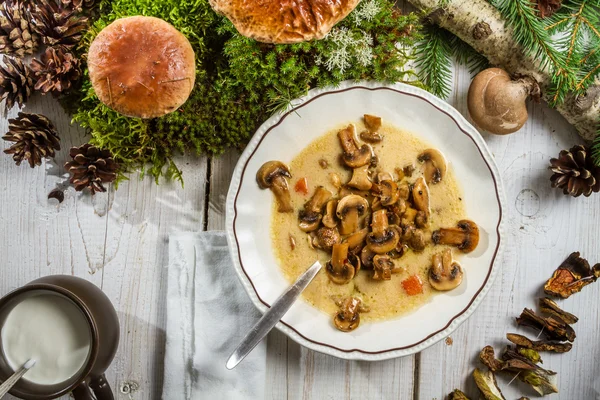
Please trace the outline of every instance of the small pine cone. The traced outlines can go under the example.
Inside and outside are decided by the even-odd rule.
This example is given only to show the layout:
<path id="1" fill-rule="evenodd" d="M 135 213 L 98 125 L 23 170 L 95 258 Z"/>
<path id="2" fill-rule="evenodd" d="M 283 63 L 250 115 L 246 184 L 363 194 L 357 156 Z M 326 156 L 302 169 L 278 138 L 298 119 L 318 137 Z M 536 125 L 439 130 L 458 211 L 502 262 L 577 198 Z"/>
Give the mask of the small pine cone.
<path id="1" fill-rule="evenodd" d="M 88 187 L 93 195 L 97 192 L 107 192 L 102 183 L 110 183 L 116 180 L 117 175 L 118 165 L 114 160 L 110 151 L 101 149 L 90 144 L 84 144 L 83 146 L 71 148 L 70 155 L 74 160 L 65 164 L 65 169 L 72 174 L 70 181 L 75 187 L 76 191 L 81 191 Z"/>
<path id="2" fill-rule="evenodd" d="M 89 10 L 93 8 L 96 4 L 97 0 L 61 0 L 61 2 L 65 8 L 70 9 L 74 9 L 80 12 L 83 10 Z"/>
<path id="3" fill-rule="evenodd" d="M 32 114 L 19 112 L 18 118 L 9 120 L 9 132 L 3 136 L 4 140 L 15 143 L 9 148 L 3 151 L 7 154 L 13 154 L 13 158 L 18 166 L 23 160 L 27 160 L 32 168 L 37 165 L 41 165 L 42 158 L 51 157 L 55 157 L 55 150 L 60 150 L 60 139 L 54 126 L 50 120 L 44 116 L 37 114 Z"/>
<path id="4" fill-rule="evenodd" d="M 6 0 L 0 4 L 0 53 L 9 54 L 13 54 L 20 58 L 34 53 L 39 44 L 39 37 L 35 31 L 33 26 L 29 21 L 31 20 L 28 9 L 30 4 L 21 0 Z"/>
<path id="5" fill-rule="evenodd" d="M 59 94 L 70 89 L 72 85 L 80 79 L 81 75 L 81 71 L 79 59 L 62 47 L 49 47 L 41 57 L 41 61 L 34 59 L 32 62 L 31 67 L 36 79 L 35 90 L 40 90 L 44 93 L 52 92 L 55 94 Z"/>
<path id="6" fill-rule="evenodd" d="M 64 46 L 70 49 L 78 44 L 84 32 L 88 27 L 88 18 L 77 15 L 77 10 L 64 8 L 53 0 L 39 0 L 35 5 L 32 14 L 33 21 L 36 32 L 39 34 L 44 44 L 50 47 L 60 45 Z"/>
<path id="7" fill-rule="evenodd" d="M 8 56 L 4 56 L 3 63 L 5 65 L 0 65 L 0 100 L 6 100 L 5 105 L 6 112 L 13 108 L 16 103 L 20 108 L 29 98 L 34 88 L 33 74 L 29 67 L 25 65 L 22 61 Z"/>
<path id="8" fill-rule="evenodd" d="M 593 193 L 600 191 L 600 167 L 595 166 L 592 158 L 590 149 L 582 145 L 576 145 L 569 149 L 561 151 L 558 158 L 552 158 L 550 161 L 553 174 L 550 179 L 552 187 L 563 189 L 563 193 L 576 197 L 583 195 L 587 197 Z"/>

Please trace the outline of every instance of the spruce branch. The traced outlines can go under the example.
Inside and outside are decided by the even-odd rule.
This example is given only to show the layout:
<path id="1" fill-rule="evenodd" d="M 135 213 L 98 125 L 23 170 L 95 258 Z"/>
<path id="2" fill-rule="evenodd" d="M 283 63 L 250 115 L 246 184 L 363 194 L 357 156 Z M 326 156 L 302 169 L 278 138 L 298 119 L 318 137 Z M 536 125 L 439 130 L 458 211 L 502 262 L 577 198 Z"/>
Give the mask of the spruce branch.
<path id="1" fill-rule="evenodd" d="M 598 120 L 597 128 L 597 132 L 596 136 L 592 145 L 592 157 L 596 166 L 600 167 L 600 117 Z"/>
<path id="2" fill-rule="evenodd" d="M 423 39 L 417 45 L 415 54 L 416 58 L 416 64 L 419 78 L 423 82 L 430 92 L 441 98 L 447 98 L 451 92 L 452 70 L 452 59 L 451 61 L 452 50 L 450 46 L 450 34 L 444 29 L 432 24 L 425 24 L 423 28 Z"/>

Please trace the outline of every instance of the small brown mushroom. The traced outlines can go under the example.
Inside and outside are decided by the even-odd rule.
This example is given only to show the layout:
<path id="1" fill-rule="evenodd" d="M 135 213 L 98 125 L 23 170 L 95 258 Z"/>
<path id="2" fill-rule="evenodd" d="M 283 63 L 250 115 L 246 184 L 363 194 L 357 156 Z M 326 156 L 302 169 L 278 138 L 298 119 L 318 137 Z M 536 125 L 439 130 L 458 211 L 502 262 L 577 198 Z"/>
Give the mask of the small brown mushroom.
<path id="1" fill-rule="evenodd" d="M 333 245 L 341 243 L 341 237 L 339 233 L 337 228 L 320 227 L 315 233 L 313 239 L 313 245 L 318 248 L 328 251 L 332 249 Z"/>
<path id="2" fill-rule="evenodd" d="M 328 201 L 326 205 L 326 210 L 325 214 L 322 219 L 322 222 L 325 227 L 331 228 L 335 228 L 338 222 L 336 215 L 336 210 L 338 201 L 334 199 Z"/>
<path id="3" fill-rule="evenodd" d="M 359 228 L 360 218 L 368 212 L 369 208 L 368 200 L 358 195 L 348 195 L 339 200 L 337 207 L 336 214 L 341 223 L 340 232 L 343 235 L 348 235 L 356 232 Z"/>
<path id="4" fill-rule="evenodd" d="M 269 161 L 262 165 L 257 173 L 256 178 L 258 184 L 261 189 L 271 189 L 277 199 L 279 212 L 285 213 L 293 211 L 287 178 L 291 178 L 291 174 L 287 165 L 279 161 Z"/>
<path id="5" fill-rule="evenodd" d="M 407 200 L 409 199 L 411 192 L 410 186 L 409 186 L 408 182 L 401 182 L 398 186 L 399 195 L 400 199 Z"/>
<path id="6" fill-rule="evenodd" d="M 371 132 L 376 132 L 380 129 L 382 124 L 382 120 L 381 117 L 376 116 L 368 114 L 364 114 L 363 118 L 366 128 Z"/>
<path id="7" fill-rule="evenodd" d="M 363 140 L 370 143 L 378 143 L 382 141 L 383 139 L 382 135 L 380 133 L 367 130 L 362 132 L 361 131 L 360 138 Z"/>
<path id="8" fill-rule="evenodd" d="M 441 254 L 439 253 L 433 255 L 432 260 L 432 265 L 429 272 L 429 282 L 433 288 L 439 291 L 446 291 L 451 290 L 457 287 L 461 284 L 463 276 L 463 272 L 459 263 L 452 258 L 452 253 L 451 249 L 445 249 Z"/>
<path id="9" fill-rule="evenodd" d="M 299 226 L 302 231 L 307 232 L 312 232 L 318 228 L 322 218 L 322 209 L 323 207 L 332 195 L 333 194 L 322 186 L 320 186 L 315 189 L 313 196 L 304 204 L 304 209 L 299 211 Z"/>
<path id="10" fill-rule="evenodd" d="M 356 256 L 348 252 L 349 247 L 347 243 L 342 243 L 332 245 L 332 259 L 326 263 L 326 273 L 331 281 L 336 284 L 345 284 L 352 280 L 356 274 L 360 269 L 361 265 L 359 257 Z"/>
<path id="11" fill-rule="evenodd" d="M 412 226 L 407 229 L 406 239 L 403 238 L 411 249 L 418 252 L 424 250 L 426 245 L 425 236 L 424 232 L 420 229 L 416 229 Z"/>
<path id="12" fill-rule="evenodd" d="M 526 101 L 530 96 L 539 101 L 540 89 L 535 79 L 528 77 L 512 80 L 507 72 L 499 68 L 489 68 L 476 75 L 469 88 L 467 101 L 469 113 L 475 124 L 480 128 L 495 134 L 501 135 L 516 132 L 524 125 L 528 118 Z"/>
<path id="13" fill-rule="evenodd" d="M 392 180 L 381 180 L 378 184 L 373 186 L 373 191 L 375 195 L 379 197 L 382 205 L 385 206 L 389 206 L 397 202 L 400 198 L 400 194 L 397 183 Z"/>
<path id="14" fill-rule="evenodd" d="M 415 220 L 418 213 L 419 212 L 415 209 L 411 207 L 407 207 L 405 212 L 403 214 L 401 220 L 401 224 L 404 226 L 410 226 L 415 224 Z"/>
<path id="15" fill-rule="evenodd" d="M 329 178 L 331 183 L 336 189 L 340 189 L 342 187 L 342 183 L 341 178 L 339 174 L 334 172 L 332 172 L 329 174 Z"/>
<path id="16" fill-rule="evenodd" d="M 185 103 L 194 87 L 196 74 L 195 53 L 187 38 L 169 23 L 161 19 L 147 16 L 132 16 L 115 20 L 98 34 L 90 46 L 87 56 L 87 65 L 89 69 L 89 76 L 95 93 L 100 101 L 117 112 L 130 117 L 145 118 L 156 118 L 175 111 Z"/>
<path id="17" fill-rule="evenodd" d="M 387 214 L 386 210 L 379 210 L 373 213 L 371 225 L 372 231 L 367 237 L 368 246 L 370 250 L 378 254 L 384 254 L 394 249 L 399 241 L 399 235 L 397 230 L 389 227 Z"/>
<path id="18" fill-rule="evenodd" d="M 447 163 L 445 158 L 441 152 L 435 149 L 428 149 L 419 154 L 418 159 L 419 162 L 425 163 L 425 169 L 424 173 L 425 179 L 428 184 L 436 184 L 440 182 L 444 177 L 446 173 L 447 167 Z"/>
<path id="19" fill-rule="evenodd" d="M 355 125 L 351 124 L 346 128 L 339 131 L 338 136 L 343 152 L 342 157 L 346 165 L 351 168 L 357 168 L 370 163 L 373 157 L 373 151 L 370 145 L 364 144 L 359 147 L 356 137 Z"/>
<path id="20" fill-rule="evenodd" d="M 428 218 L 427 214 L 423 211 L 418 211 L 415 218 L 415 226 L 418 228 L 427 228 L 428 224 Z"/>
<path id="21" fill-rule="evenodd" d="M 373 184 L 370 178 L 369 173 L 369 165 L 367 164 L 361 167 L 354 168 L 353 173 L 351 180 L 347 184 L 348 186 L 364 191 L 370 190 Z"/>
<path id="22" fill-rule="evenodd" d="M 429 189 L 425 180 L 423 177 L 419 177 L 415 182 L 412 192 L 413 200 L 416 209 L 425 213 L 426 217 L 429 217 L 430 213 L 430 196 Z"/>
<path id="23" fill-rule="evenodd" d="M 363 248 L 366 238 L 368 234 L 368 228 L 364 228 L 355 232 L 349 236 L 344 239 L 343 242 L 348 244 L 350 250 L 356 253 L 356 250 L 359 251 Z"/>
<path id="24" fill-rule="evenodd" d="M 335 315 L 333 319 L 336 328 L 344 332 L 349 332 L 357 328 L 360 323 L 360 312 L 368 312 L 368 309 L 362 305 L 361 299 L 354 297 L 349 297 L 338 303 L 340 310 Z"/>
<path id="25" fill-rule="evenodd" d="M 372 268 L 373 266 L 373 259 L 377 254 L 371 251 L 368 246 L 366 246 L 362 249 L 361 254 L 361 261 L 362 267 L 367 268 Z"/>
<path id="26" fill-rule="evenodd" d="M 472 252 L 477 246 L 479 242 L 479 230 L 477 225 L 473 222 L 469 220 L 462 220 L 457 223 L 457 228 L 442 228 L 432 233 L 432 240 L 434 244 L 438 244 L 455 246 L 463 252 L 466 253 Z"/>
<path id="27" fill-rule="evenodd" d="M 391 258 L 387 255 L 382 255 L 378 254 L 373 257 L 373 267 L 374 271 L 373 278 L 375 280 L 391 280 L 391 274 L 400 270 L 394 266 L 395 265 Z"/>

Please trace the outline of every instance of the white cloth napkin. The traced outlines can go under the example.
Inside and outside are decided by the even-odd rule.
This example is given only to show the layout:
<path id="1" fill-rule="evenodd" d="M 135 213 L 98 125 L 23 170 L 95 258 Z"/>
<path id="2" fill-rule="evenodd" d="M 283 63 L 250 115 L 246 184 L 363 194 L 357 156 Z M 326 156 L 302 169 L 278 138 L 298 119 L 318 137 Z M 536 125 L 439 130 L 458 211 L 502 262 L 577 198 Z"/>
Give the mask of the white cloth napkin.
<path id="1" fill-rule="evenodd" d="M 171 235 L 169 241 L 168 287 L 167 294 L 167 332 L 163 396 L 165 400 L 229 399 L 263 399 L 265 386 L 266 344 L 262 342 L 236 369 L 230 371 L 225 368 L 226 361 L 243 337 L 260 316 L 245 292 L 233 268 L 225 234 L 221 232 L 204 232 L 200 233 L 179 233 Z"/>

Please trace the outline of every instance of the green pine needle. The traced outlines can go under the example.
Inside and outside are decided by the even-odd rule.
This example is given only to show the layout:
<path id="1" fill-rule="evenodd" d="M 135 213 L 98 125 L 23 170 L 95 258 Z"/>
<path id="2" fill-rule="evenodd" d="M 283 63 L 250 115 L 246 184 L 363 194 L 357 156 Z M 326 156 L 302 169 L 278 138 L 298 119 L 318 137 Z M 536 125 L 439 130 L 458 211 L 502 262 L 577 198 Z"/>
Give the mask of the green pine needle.
<path id="1" fill-rule="evenodd" d="M 600 167 L 600 119 L 599 117 L 598 123 L 598 127 L 596 135 L 594 141 L 592 145 L 592 157 L 596 166 Z"/>
<path id="2" fill-rule="evenodd" d="M 452 49 L 450 45 L 451 34 L 444 29 L 430 23 L 426 23 L 423 28 L 423 40 L 417 44 L 415 53 L 416 59 L 416 64 L 419 77 L 429 91 L 441 98 L 446 98 L 450 95 L 452 78 Z"/>

